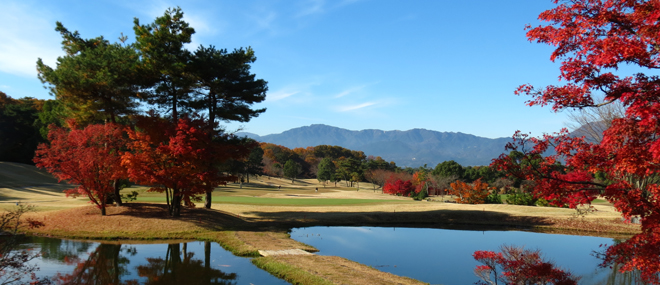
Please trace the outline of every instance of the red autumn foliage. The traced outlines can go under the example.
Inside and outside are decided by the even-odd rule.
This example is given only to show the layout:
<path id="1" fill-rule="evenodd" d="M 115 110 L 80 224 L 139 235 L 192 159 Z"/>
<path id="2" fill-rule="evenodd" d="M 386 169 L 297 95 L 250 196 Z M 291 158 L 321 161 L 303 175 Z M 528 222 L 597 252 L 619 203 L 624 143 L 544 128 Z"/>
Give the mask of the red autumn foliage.
<path id="1" fill-rule="evenodd" d="M 383 187 L 383 193 L 395 195 L 408 196 L 414 190 L 414 186 L 413 186 L 411 181 L 413 176 L 408 173 L 404 172 L 390 172 L 389 176 L 386 180 Z"/>
<path id="2" fill-rule="evenodd" d="M 411 192 L 413 192 L 415 188 L 409 180 L 404 181 L 399 179 L 394 180 L 396 181 L 392 181 L 388 180 L 383 188 L 383 192 L 387 194 L 390 194 L 404 196 L 409 196 Z"/>
<path id="3" fill-rule="evenodd" d="M 660 79 L 657 75 L 647 75 L 641 72 L 660 68 L 660 1 L 624 0 L 575 0 L 560 3 L 556 8 L 543 12 L 538 18 L 550 24 L 529 29 L 527 35 L 530 40 L 555 46 L 551 59 L 561 61 L 561 78 L 565 84 L 537 89 L 530 85 L 521 85 L 515 93 L 532 95 L 529 105 L 550 105 L 556 111 L 568 108 L 592 108 L 618 101 L 625 109 L 625 115 L 612 121 L 599 143 L 588 142 L 583 138 L 573 138 L 565 130 L 556 135 L 535 139 L 517 133 L 515 142 L 507 147 L 522 154 L 519 159 L 503 156 L 493 163 L 500 170 L 508 171 L 510 175 L 533 180 L 535 193 L 549 201 L 567 204 L 572 207 L 592 201 L 598 194 L 608 200 L 627 218 L 640 217 L 642 234 L 611 247 L 606 251 L 606 261 L 620 263 L 622 270 L 640 269 L 643 281 L 659 283 L 660 261 L 657 253 L 660 249 L 660 181 L 658 177 L 660 166 Z M 619 69 L 620 65 L 640 68 L 627 76 Z M 540 157 L 548 148 L 555 148 L 556 155 Z M 596 104 L 595 96 L 604 96 L 603 104 Z M 564 166 L 559 166 L 558 161 L 563 161 Z M 520 163 L 526 161 L 536 163 Z"/>
<path id="4" fill-rule="evenodd" d="M 481 204 L 485 203 L 486 199 L 490 192 L 489 191 L 495 189 L 488 186 L 488 184 L 484 182 L 481 182 L 481 177 L 471 184 L 466 183 L 458 180 L 455 182 L 450 184 L 451 188 L 450 190 L 450 194 L 457 196 L 455 199 L 457 203 L 468 204 Z"/>
<path id="5" fill-rule="evenodd" d="M 475 251 L 473 257 L 478 261 L 484 264 L 476 267 L 474 271 L 476 275 L 483 280 L 477 284 L 498 284 L 498 281 L 508 284 L 544 284 L 567 285 L 577 284 L 578 278 L 558 268 L 551 262 L 542 260 L 539 250 L 527 250 L 521 247 L 502 246 L 501 251 L 496 253 L 491 251 Z"/>
<path id="6" fill-rule="evenodd" d="M 418 172 L 420 171 L 413 173 L 413 179 L 412 177 L 411 182 L 415 188 L 414 187 L 414 192 L 419 194 L 422 190 L 426 189 L 428 194 L 429 193 L 434 193 L 435 191 L 433 184 L 430 179 L 428 173 L 424 172 Z"/>
<path id="7" fill-rule="evenodd" d="M 73 196 L 86 195 L 101 211 L 102 215 L 105 215 L 106 202 L 115 190 L 112 181 L 126 177 L 126 171 L 121 165 L 121 151 L 125 146 L 127 142 L 125 138 L 125 129 L 117 124 L 109 123 L 101 125 L 90 125 L 82 129 L 76 127 L 72 120 L 70 124 L 72 129 L 68 130 L 51 125 L 48 137 L 51 144 L 39 144 L 34 160 L 37 166 L 45 169 L 58 179 L 79 186 L 73 189 L 66 190 L 67 196 Z"/>
<path id="8" fill-rule="evenodd" d="M 219 172 L 215 165 L 231 158 L 236 158 L 247 155 L 248 150 L 235 145 L 221 143 L 222 137 L 216 137 L 212 139 L 203 120 L 180 119 L 175 126 L 167 120 L 155 117 L 144 117 L 139 120 L 137 127 L 143 131 L 128 131 L 129 136 L 132 140 L 128 147 L 130 151 L 124 154 L 122 163 L 128 170 L 128 174 L 131 179 L 152 186 L 149 191 L 165 193 L 170 215 L 179 216 L 182 201 L 191 206 L 192 201 L 199 201 L 199 195 L 211 191 L 223 182 L 229 181 L 231 177 Z"/>

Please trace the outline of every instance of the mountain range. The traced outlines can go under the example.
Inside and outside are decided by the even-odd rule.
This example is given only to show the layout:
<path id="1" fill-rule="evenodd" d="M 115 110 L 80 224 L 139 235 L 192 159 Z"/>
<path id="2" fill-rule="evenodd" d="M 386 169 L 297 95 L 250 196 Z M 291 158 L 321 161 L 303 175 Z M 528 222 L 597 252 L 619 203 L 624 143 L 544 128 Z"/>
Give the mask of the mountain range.
<path id="1" fill-rule="evenodd" d="M 504 147 L 512 138 L 501 138 L 491 139 L 458 132 L 441 132 L 423 129 L 415 129 L 404 131 L 386 131 L 373 129 L 354 131 L 321 124 L 312 125 L 291 129 L 278 134 L 273 134 L 262 136 L 247 132 L 239 132 L 235 135 L 248 137 L 258 141 L 276 144 L 291 148 L 325 145 L 337 145 L 348 149 L 362 151 L 367 155 L 379 156 L 388 161 L 393 161 L 399 166 L 404 167 L 408 166 L 415 167 L 426 165 L 433 168 L 439 163 L 449 160 L 453 160 L 464 166 L 489 165 L 492 159 L 505 152 Z"/>

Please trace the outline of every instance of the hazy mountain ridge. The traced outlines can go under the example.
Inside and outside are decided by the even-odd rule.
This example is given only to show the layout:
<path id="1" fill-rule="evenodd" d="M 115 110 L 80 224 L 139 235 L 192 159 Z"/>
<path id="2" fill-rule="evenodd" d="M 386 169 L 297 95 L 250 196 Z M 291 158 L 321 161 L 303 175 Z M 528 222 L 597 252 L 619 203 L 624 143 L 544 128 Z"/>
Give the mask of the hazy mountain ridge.
<path id="1" fill-rule="evenodd" d="M 398 165 L 415 167 L 427 164 L 430 168 L 445 160 L 453 160 L 465 166 L 472 165 L 489 165 L 492 159 L 505 152 L 504 147 L 511 139 L 507 138 L 490 139 L 462 133 L 432 131 L 424 129 L 414 129 L 406 131 L 385 131 L 372 129 L 353 131 L 321 124 L 314 124 L 285 131 L 279 134 L 273 134 L 262 136 L 246 132 L 240 132 L 236 135 L 249 137 L 261 142 L 273 143 L 291 148 L 324 145 L 337 145 L 353 150 L 363 151 L 367 155 L 379 156 L 388 161 L 394 161 Z"/>

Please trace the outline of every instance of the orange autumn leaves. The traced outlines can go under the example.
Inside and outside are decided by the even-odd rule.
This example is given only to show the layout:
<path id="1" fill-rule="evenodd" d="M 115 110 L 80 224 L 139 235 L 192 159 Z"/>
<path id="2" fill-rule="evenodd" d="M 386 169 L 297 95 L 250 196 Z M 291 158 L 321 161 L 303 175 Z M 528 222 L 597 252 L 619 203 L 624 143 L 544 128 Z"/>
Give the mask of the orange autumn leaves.
<path id="1" fill-rule="evenodd" d="M 490 193 L 490 191 L 495 191 L 495 187 L 489 187 L 487 183 L 481 181 L 481 178 L 475 181 L 471 184 L 460 181 L 455 182 L 450 184 L 451 188 L 450 193 L 456 196 L 455 200 L 457 203 L 468 204 L 482 204 L 486 203 L 486 199 Z"/>

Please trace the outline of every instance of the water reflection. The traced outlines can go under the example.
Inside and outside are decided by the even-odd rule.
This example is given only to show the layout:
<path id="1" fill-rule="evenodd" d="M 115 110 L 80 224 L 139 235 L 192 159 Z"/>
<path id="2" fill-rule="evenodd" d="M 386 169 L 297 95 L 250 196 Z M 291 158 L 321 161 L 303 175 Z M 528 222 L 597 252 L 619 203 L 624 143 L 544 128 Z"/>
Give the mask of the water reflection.
<path id="1" fill-rule="evenodd" d="M 122 282 L 121 277 L 129 275 L 128 265 L 130 262 L 129 256 L 136 255 L 136 249 L 133 247 L 122 248 L 121 244 L 99 244 L 94 251 L 90 253 L 87 259 L 82 259 L 76 255 L 74 256 L 62 254 L 58 254 L 55 256 L 64 256 L 64 263 L 76 265 L 73 272 L 66 274 L 58 273 L 53 279 L 59 283 L 64 284 L 134 284 L 133 281 Z"/>
<path id="2" fill-rule="evenodd" d="M 409 277 L 433 284 L 472 284 L 479 280 L 474 274 L 474 269 L 479 263 L 471 256 L 476 250 L 498 251 L 502 244 L 524 246 L 528 249 L 539 249 L 546 258 L 552 260 L 558 266 L 569 270 L 574 274 L 582 277 L 580 284 L 641 284 L 634 281 L 636 273 L 619 273 L 616 267 L 600 268 L 602 260 L 594 255 L 594 251 L 604 248 L 614 243 L 612 239 L 596 237 L 509 231 L 479 231 L 403 228 L 349 227 L 311 227 L 292 230 L 291 237 L 296 240 L 313 246 L 320 250 L 318 254 L 339 256 L 398 275 Z"/>
<path id="3" fill-rule="evenodd" d="M 86 242 L 45 238 L 33 238 L 25 245 L 40 250 L 42 254 L 37 263 L 41 270 L 35 273 L 41 277 L 48 277 L 56 284 L 288 284 L 283 280 L 279 279 L 253 266 L 248 258 L 237 257 L 221 248 L 218 244 L 209 242 L 187 242 L 167 244 L 119 244 Z"/>
<path id="4" fill-rule="evenodd" d="M 232 281 L 237 279 L 237 273 L 225 273 L 220 270 L 210 268 L 210 242 L 205 242 L 205 256 L 209 256 L 203 261 L 199 259 L 194 259 L 194 253 L 187 251 L 187 244 L 183 243 L 183 247 L 181 250 L 181 244 L 169 244 L 167 250 L 166 258 L 148 258 L 149 265 L 138 266 L 137 269 L 139 275 L 148 279 L 144 284 L 237 284 Z"/>

